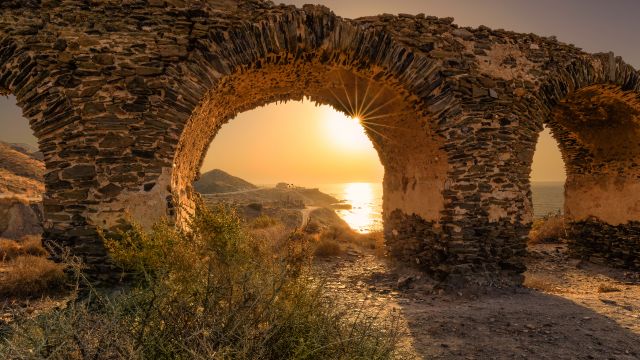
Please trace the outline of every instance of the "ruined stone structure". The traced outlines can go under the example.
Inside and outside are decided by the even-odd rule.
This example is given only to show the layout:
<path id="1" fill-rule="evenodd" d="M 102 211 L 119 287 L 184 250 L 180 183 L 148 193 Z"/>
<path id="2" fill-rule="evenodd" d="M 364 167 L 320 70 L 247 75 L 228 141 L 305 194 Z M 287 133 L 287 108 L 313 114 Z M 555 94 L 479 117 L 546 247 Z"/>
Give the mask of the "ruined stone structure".
<path id="1" fill-rule="evenodd" d="M 640 74 L 613 54 L 589 54 L 554 39 L 481 27 L 476 29 L 457 27 L 452 19 L 417 15 L 383 15 L 352 20 L 341 18 L 322 6 L 277 6 L 261 0 L 8 0 L 0 2 L 0 93 L 15 94 L 37 137 L 46 162 L 46 240 L 67 246 L 87 261 L 93 274 L 108 274 L 110 266 L 95 229 L 121 227 L 128 215 L 147 224 L 162 216 L 180 217 L 192 205 L 192 186 L 207 148 L 221 126 L 241 112 L 276 101 L 310 99 L 362 118 L 385 169 L 384 188 L 385 235 L 393 255 L 449 280 L 464 278 L 491 282 L 506 278 L 518 280 L 524 267 L 521 259 L 532 217 L 529 172 L 539 132 L 548 124 L 559 143 L 567 166 L 566 211 L 573 240 L 572 247 L 580 255 L 621 266 L 640 268 Z"/>

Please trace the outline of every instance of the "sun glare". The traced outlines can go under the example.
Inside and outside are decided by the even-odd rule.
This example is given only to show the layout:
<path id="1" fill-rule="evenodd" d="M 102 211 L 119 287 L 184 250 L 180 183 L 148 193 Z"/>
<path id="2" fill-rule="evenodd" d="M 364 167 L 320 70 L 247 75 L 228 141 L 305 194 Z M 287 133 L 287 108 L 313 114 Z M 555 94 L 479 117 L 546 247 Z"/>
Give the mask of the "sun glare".
<path id="1" fill-rule="evenodd" d="M 376 220 L 373 206 L 375 199 L 374 192 L 371 183 L 349 183 L 345 189 L 345 201 L 353 206 L 348 210 L 338 210 L 339 213 L 352 229 L 362 233 L 367 233 L 374 227 Z"/>
<path id="2" fill-rule="evenodd" d="M 328 107 L 324 115 L 326 119 L 326 126 L 329 137 L 334 144 L 348 150 L 355 151 L 367 150 L 372 147 L 372 145 L 364 130 L 359 117 L 350 117 L 331 108 Z"/>

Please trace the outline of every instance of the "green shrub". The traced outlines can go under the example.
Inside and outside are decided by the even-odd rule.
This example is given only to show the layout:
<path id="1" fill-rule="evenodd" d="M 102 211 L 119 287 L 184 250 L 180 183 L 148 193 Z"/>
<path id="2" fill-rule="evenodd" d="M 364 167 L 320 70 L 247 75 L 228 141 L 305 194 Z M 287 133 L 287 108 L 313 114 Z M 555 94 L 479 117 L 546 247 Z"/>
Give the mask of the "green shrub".
<path id="1" fill-rule="evenodd" d="M 253 241 L 234 212 L 222 207 L 210 210 L 200 205 L 190 221 L 190 231 L 183 231 L 163 221 L 147 232 L 136 226 L 116 238 L 106 239 L 115 262 L 127 272 L 133 273 L 136 280 L 118 295 L 105 296 L 96 291 L 91 292 L 94 301 L 81 301 L 71 304 L 67 308 L 46 313 L 31 319 L 23 319 L 9 329 L 0 345 L 0 358 L 23 359 L 47 358 L 52 359 L 359 359 L 385 359 L 393 357 L 397 334 L 394 323 L 367 318 L 352 310 L 342 309 L 327 296 L 321 283 L 309 276 L 303 235 L 296 233 L 292 234 L 283 255 L 275 256 L 268 243 Z"/>

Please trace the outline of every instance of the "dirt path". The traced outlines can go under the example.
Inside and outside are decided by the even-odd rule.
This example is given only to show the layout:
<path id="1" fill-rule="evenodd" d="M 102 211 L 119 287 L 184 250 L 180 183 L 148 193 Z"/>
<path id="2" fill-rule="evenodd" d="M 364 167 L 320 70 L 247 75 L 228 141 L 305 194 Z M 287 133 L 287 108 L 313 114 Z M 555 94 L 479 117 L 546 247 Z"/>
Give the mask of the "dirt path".
<path id="1" fill-rule="evenodd" d="M 312 211 L 319 208 L 318 206 L 306 206 L 304 209 L 300 210 L 302 217 L 302 225 L 300 226 L 304 227 L 306 226 L 309 220 L 310 214 Z"/>
<path id="2" fill-rule="evenodd" d="M 434 289 L 432 281 L 414 274 L 415 280 L 405 289 L 404 276 L 394 271 L 388 264 L 372 255 L 350 253 L 342 257 L 317 262 L 318 267 L 329 280 L 328 286 L 341 299 L 352 307 L 362 309 L 373 315 L 398 316 L 404 334 L 401 343 L 409 358 L 442 359 L 640 359 L 640 274 L 609 269 L 568 259 L 564 247 L 543 245 L 532 248 L 528 261 L 527 284 L 540 289 L 521 288 L 480 295 L 445 294 Z"/>

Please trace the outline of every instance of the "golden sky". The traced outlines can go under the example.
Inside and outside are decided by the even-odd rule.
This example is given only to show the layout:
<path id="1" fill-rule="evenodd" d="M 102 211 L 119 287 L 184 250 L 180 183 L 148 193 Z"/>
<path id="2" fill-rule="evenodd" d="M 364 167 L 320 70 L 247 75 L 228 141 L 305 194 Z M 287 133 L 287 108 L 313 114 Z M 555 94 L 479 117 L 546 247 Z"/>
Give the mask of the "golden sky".
<path id="1" fill-rule="evenodd" d="M 223 126 L 211 145 L 204 162 L 202 172 L 217 168 L 259 184 L 272 184 L 282 181 L 311 186 L 318 184 L 348 182 L 381 182 L 384 172 L 375 150 L 358 123 L 328 106 L 317 106 L 309 101 L 269 105 L 243 113 Z M 564 164 L 555 140 L 546 128 L 540 135 L 532 167 L 532 181 L 565 181 Z"/>
<path id="2" fill-rule="evenodd" d="M 311 186 L 318 184 L 348 182 L 381 182 L 384 172 L 375 150 L 358 123 L 328 106 L 317 106 L 309 101 L 299 102 L 295 101 L 282 104 L 273 104 L 243 113 L 223 126 L 210 146 L 202 168 L 202 172 L 217 168 L 259 184 L 272 184 L 282 181 Z M 532 167 L 532 181 L 565 181 L 564 164 L 555 140 L 546 128 L 540 135 Z"/>
<path id="3" fill-rule="evenodd" d="M 309 101 L 296 101 L 280 104 L 274 104 L 243 113 L 223 126 L 211 145 L 201 171 L 219 168 L 257 184 L 271 184 L 283 181 L 310 186 L 318 184 L 349 182 L 380 182 L 384 173 L 376 152 L 360 124 L 328 106 L 317 106 Z"/>

